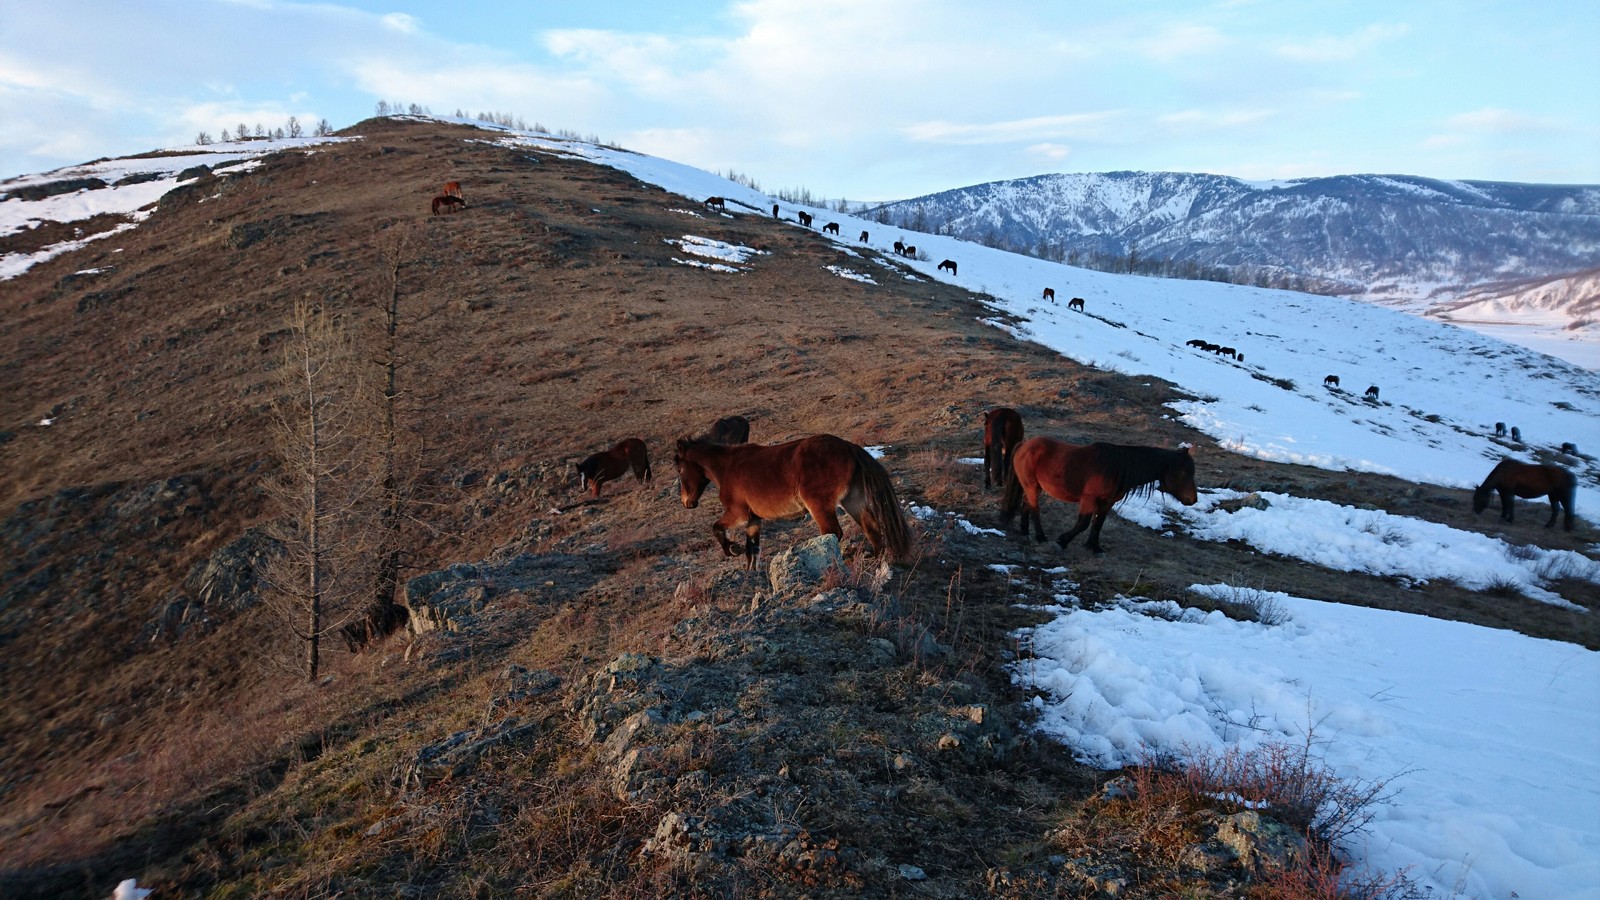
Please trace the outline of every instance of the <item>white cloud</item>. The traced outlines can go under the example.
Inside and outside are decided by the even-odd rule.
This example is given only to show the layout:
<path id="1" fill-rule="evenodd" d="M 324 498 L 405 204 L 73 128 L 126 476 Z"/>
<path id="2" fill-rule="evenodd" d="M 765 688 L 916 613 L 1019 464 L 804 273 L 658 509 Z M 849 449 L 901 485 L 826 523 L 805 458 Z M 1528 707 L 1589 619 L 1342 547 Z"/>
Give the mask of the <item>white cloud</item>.
<path id="1" fill-rule="evenodd" d="M 1273 48 L 1274 53 L 1284 58 L 1300 62 L 1319 63 L 1346 62 L 1362 55 L 1384 43 L 1402 38 L 1410 32 L 1409 26 L 1402 24 L 1393 25 L 1374 24 L 1352 34 L 1339 36 L 1327 35 L 1318 36 L 1307 40 L 1285 41 Z"/>
<path id="2" fill-rule="evenodd" d="M 907 126 L 901 130 L 911 140 L 920 142 L 958 144 L 992 144 L 1053 138 L 1087 138 L 1104 136 L 1123 114 L 1115 111 L 1035 117 L 1008 121 L 963 124 L 943 121 L 927 121 Z"/>

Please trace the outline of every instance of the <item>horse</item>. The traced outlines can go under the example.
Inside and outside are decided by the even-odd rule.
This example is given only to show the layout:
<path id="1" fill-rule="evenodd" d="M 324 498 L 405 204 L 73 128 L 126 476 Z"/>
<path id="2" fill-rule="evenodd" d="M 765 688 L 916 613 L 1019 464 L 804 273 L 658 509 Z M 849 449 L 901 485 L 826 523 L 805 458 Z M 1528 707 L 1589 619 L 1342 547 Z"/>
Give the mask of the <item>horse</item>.
<path id="1" fill-rule="evenodd" d="M 590 456 L 577 465 L 580 487 L 587 487 L 595 499 L 599 497 L 603 483 L 620 477 L 630 469 L 637 480 L 647 482 L 652 480 L 653 474 L 645 443 L 640 438 L 626 438 L 610 449 Z"/>
<path id="2" fill-rule="evenodd" d="M 445 194 L 441 194 L 432 199 L 431 205 L 432 215 L 439 215 L 441 208 L 445 208 L 447 212 L 453 212 L 458 208 L 464 208 L 467 204 L 459 197 Z"/>
<path id="3" fill-rule="evenodd" d="M 941 271 L 948 269 L 952 275 L 957 275 L 957 262 L 947 259 L 938 264 L 937 269 Z"/>
<path id="4" fill-rule="evenodd" d="M 1150 493 L 1157 488 L 1187 506 L 1197 503 L 1193 448 L 1188 446 L 1175 450 L 1152 447 L 1094 443 L 1079 446 L 1048 437 L 1032 437 L 1019 444 L 1012 455 L 1012 470 L 1006 484 L 1001 511 L 1002 526 L 1007 526 L 1020 506 L 1022 510 L 1021 531 L 1025 537 L 1029 532 L 1030 520 L 1040 542 L 1046 540 L 1038 507 L 1040 489 L 1060 500 L 1079 503 L 1077 523 L 1055 541 L 1063 549 L 1079 534 L 1088 529 L 1087 549 L 1096 554 L 1104 552 L 1098 539 L 1110 508 L 1130 493 Z"/>
<path id="5" fill-rule="evenodd" d="M 1004 484 L 1011 469 L 1011 459 L 1016 445 L 1024 439 L 1024 428 L 1020 416 L 1014 409 L 1003 407 L 985 411 L 983 428 L 984 480 L 985 489 Z"/>
<path id="6" fill-rule="evenodd" d="M 1202 349 L 1206 346 L 1207 342 L 1202 339 L 1193 339 L 1186 342 L 1184 346 L 1189 347 L 1200 348 Z"/>
<path id="7" fill-rule="evenodd" d="M 813 219 L 813 215 L 803 211 L 797 211 L 797 216 L 801 224 L 807 228 L 811 227 Z"/>
<path id="8" fill-rule="evenodd" d="M 1577 456 L 1578 454 L 1575 443 L 1571 442 L 1564 442 L 1559 449 L 1561 453 L 1571 456 Z"/>
<path id="9" fill-rule="evenodd" d="M 462 198 L 461 187 L 459 181 L 450 181 L 443 184 L 441 195 L 452 196 Z"/>
<path id="10" fill-rule="evenodd" d="M 703 205 L 707 208 L 713 208 L 726 210 L 726 202 L 725 198 L 718 196 L 712 196 L 705 199 Z"/>
<path id="11" fill-rule="evenodd" d="M 1370 385 L 1364 393 L 1364 398 L 1368 400 L 1377 401 L 1379 398 L 1379 388 L 1375 385 Z"/>
<path id="12" fill-rule="evenodd" d="M 1510 438 L 1512 441 L 1520 443 L 1523 440 L 1520 432 L 1520 428 L 1516 426 L 1512 426 L 1510 430 Z"/>
<path id="13" fill-rule="evenodd" d="M 823 230 L 824 233 L 830 233 L 838 236 L 840 232 L 840 226 L 835 222 L 831 222 L 824 225 Z"/>
<path id="14" fill-rule="evenodd" d="M 1208 342 L 1202 344 L 1201 349 L 1206 352 L 1211 352 L 1215 353 L 1221 349 L 1220 345 Z"/>
<path id="15" fill-rule="evenodd" d="M 1217 351 L 1219 355 L 1233 358 L 1237 358 L 1237 349 L 1230 347 L 1220 347 L 1218 351 Z"/>
<path id="16" fill-rule="evenodd" d="M 685 438 L 677 442 L 674 461 L 680 480 L 680 499 L 686 509 L 696 508 L 708 484 L 716 483 L 725 513 L 709 527 L 726 556 L 734 556 L 735 543 L 726 536 L 729 527 L 744 526 L 747 539 L 743 546 L 747 569 L 754 570 L 759 552 L 761 520 L 792 518 L 809 512 L 822 534 L 842 535 L 837 509 L 841 505 L 860 527 L 874 553 L 901 560 L 907 556 L 911 541 L 910 531 L 886 469 L 863 448 L 827 433 L 772 445 L 744 444 L 732 446 Z"/>
<path id="17" fill-rule="evenodd" d="M 749 421 L 743 416 L 735 415 L 721 418 L 712 427 L 708 432 L 696 439 L 720 444 L 733 445 L 747 443 L 749 439 L 750 428 Z"/>
<path id="18" fill-rule="evenodd" d="M 1495 436 L 1500 437 L 1506 436 L 1507 432 L 1507 428 L 1505 422 L 1496 422 L 1494 430 Z"/>
<path id="19" fill-rule="evenodd" d="M 1576 489 L 1576 479 L 1570 471 L 1558 466 L 1546 464 L 1526 464 L 1505 458 L 1494 468 L 1486 479 L 1473 493 L 1473 513 L 1481 513 L 1487 506 L 1492 493 L 1498 492 L 1500 499 L 1501 519 L 1508 523 L 1513 522 L 1514 497 L 1529 499 L 1548 496 L 1551 506 L 1551 515 L 1545 527 L 1553 525 L 1561 508 L 1565 507 L 1564 530 L 1572 531 L 1574 518 L 1573 507 Z"/>
<path id="20" fill-rule="evenodd" d="M 1043 288 L 1042 300 L 1050 301 L 1054 301 L 1056 296 L 1054 289 L 1050 287 Z"/>
<path id="21" fill-rule="evenodd" d="M 903 255 L 908 258 L 916 258 L 918 253 L 916 246 L 906 245 L 903 252 Z"/>
<path id="22" fill-rule="evenodd" d="M 772 209 L 773 217 L 776 219 L 780 217 L 780 209 L 779 204 L 773 204 Z"/>
<path id="23" fill-rule="evenodd" d="M 1073 310 L 1074 309 L 1081 312 L 1085 312 L 1085 300 L 1080 297 L 1073 297 L 1068 304 L 1068 309 Z"/>
<path id="24" fill-rule="evenodd" d="M 902 241 L 896 240 L 893 245 L 893 250 L 896 255 L 904 256 L 905 245 Z"/>
<path id="25" fill-rule="evenodd" d="M 862 243 L 867 243 L 869 240 L 869 235 L 868 231 L 861 231 L 858 241 Z"/>
<path id="26" fill-rule="evenodd" d="M 1340 385 L 1340 380 L 1338 375 L 1327 375 L 1322 382 L 1324 387 L 1338 388 Z"/>

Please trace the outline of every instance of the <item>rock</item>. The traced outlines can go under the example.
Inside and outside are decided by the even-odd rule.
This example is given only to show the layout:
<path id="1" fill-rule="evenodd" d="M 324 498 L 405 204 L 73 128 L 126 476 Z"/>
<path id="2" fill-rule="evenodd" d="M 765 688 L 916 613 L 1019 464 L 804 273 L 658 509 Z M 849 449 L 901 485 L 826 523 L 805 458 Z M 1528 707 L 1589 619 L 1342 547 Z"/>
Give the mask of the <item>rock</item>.
<path id="1" fill-rule="evenodd" d="M 821 535 L 777 554 L 769 563 L 768 574 L 775 594 L 806 590 L 820 583 L 829 569 L 844 566 L 837 535 Z"/>
<path id="2" fill-rule="evenodd" d="M 917 882 L 925 881 L 928 877 L 922 868 L 913 865 L 905 864 L 901 864 L 898 868 L 900 877 L 908 881 Z"/>
<path id="3" fill-rule="evenodd" d="M 1254 872 L 1289 869 L 1298 865 L 1306 856 L 1305 837 L 1282 823 L 1253 811 L 1246 811 L 1225 817 L 1218 822 L 1216 841 L 1233 853 L 1244 867 Z"/>
<path id="4" fill-rule="evenodd" d="M 409 615 L 409 629 L 418 635 L 432 630 L 459 631 L 466 618 L 479 612 L 487 605 L 489 594 L 487 587 L 481 583 L 481 572 L 476 566 L 460 563 L 441 570 L 415 577 L 406 583 L 405 602 Z"/>
<path id="5" fill-rule="evenodd" d="M 1231 513 L 1247 508 L 1262 510 L 1268 509 L 1270 505 L 1268 501 L 1257 493 L 1253 492 L 1241 497 L 1234 499 L 1222 501 L 1216 504 L 1216 509 Z"/>

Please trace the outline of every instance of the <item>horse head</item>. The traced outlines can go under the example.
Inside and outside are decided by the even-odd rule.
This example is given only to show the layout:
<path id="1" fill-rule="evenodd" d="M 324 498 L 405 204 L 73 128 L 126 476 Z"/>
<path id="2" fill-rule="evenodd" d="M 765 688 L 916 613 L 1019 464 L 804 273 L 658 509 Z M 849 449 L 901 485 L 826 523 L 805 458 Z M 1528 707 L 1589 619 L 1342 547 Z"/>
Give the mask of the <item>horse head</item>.
<path id="1" fill-rule="evenodd" d="M 1198 495 L 1194 475 L 1195 471 L 1194 446 L 1185 444 L 1183 448 L 1175 453 L 1171 463 L 1160 476 L 1159 487 L 1161 491 L 1173 497 L 1186 506 L 1192 506 L 1198 501 Z"/>
<path id="2" fill-rule="evenodd" d="M 680 484 L 680 500 L 685 508 L 693 510 L 697 507 L 710 479 L 704 467 L 697 462 L 687 458 L 685 454 L 692 442 L 688 439 L 678 439 L 673 461 L 678 473 Z"/>
<path id="3" fill-rule="evenodd" d="M 1493 486 L 1488 482 L 1486 482 L 1475 490 L 1473 496 L 1473 513 L 1478 514 L 1487 508 L 1493 493 Z"/>

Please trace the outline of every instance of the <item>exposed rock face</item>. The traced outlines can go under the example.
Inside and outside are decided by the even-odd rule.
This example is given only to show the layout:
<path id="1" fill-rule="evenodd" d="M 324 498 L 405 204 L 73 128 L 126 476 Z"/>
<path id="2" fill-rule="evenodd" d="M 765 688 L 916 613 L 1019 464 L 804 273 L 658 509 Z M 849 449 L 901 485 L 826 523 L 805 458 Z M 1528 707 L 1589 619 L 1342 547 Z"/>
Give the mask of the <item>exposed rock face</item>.
<path id="1" fill-rule="evenodd" d="M 774 594 L 782 594 L 806 588 L 820 583 L 830 569 L 842 568 L 843 562 L 837 535 L 821 535 L 777 554 L 769 562 L 768 571 Z"/>

